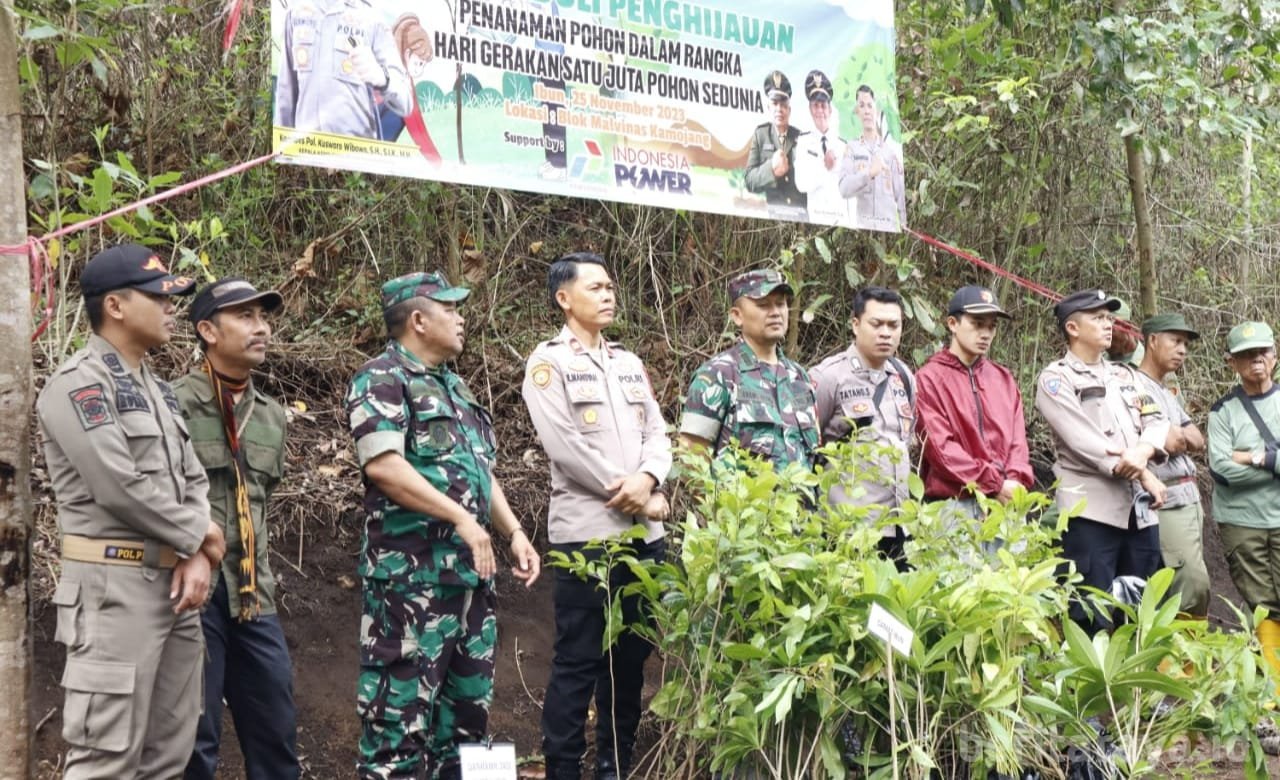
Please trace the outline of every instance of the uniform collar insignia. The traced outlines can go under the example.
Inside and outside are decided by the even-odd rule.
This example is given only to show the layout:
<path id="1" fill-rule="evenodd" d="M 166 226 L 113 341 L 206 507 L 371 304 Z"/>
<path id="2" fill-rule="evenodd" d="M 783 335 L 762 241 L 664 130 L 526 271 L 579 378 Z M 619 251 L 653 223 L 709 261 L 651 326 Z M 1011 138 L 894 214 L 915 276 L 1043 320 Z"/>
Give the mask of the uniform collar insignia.
<path id="1" fill-rule="evenodd" d="M 388 346 L 388 351 L 396 357 L 406 368 L 415 373 L 425 374 L 429 372 L 428 367 L 402 344 L 399 340 L 392 339 Z"/>

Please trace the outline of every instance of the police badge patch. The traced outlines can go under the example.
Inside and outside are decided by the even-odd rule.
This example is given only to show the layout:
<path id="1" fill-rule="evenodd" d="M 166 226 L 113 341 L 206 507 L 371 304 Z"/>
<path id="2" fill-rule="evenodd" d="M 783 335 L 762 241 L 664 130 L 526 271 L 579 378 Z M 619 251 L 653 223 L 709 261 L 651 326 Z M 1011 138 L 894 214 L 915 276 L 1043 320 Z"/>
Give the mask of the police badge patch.
<path id="1" fill-rule="evenodd" d="M 545 389 L 550 383 L 552 376 L 552 366 L 548 363 L 544 362 L 536 365 L 530 370 L 530 377 L 533 384 L 540 389 Z"/>
<path id="2" fill-rule="evenodd" d="M 70 391 L 69 396 L 83 429 L 87 431 L 108 424 L 112 424 L 114 420 L 106 400 L 106 395 L 102 385 L 97 383 Z"/>

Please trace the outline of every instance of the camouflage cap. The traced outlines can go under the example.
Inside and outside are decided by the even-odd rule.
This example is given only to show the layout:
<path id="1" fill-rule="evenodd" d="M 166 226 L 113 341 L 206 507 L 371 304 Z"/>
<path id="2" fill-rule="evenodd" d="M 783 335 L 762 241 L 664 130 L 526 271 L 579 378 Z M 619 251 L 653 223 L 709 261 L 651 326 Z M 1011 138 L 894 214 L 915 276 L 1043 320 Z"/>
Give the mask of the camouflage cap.
<path id="1" fill-rule="evenodd" d="M 382 303 L 384 310 L 403 302 L 418 297 L 423 297 L 442 302 L 461 302 L 471 294 L 468 288 L 451 286 L 443 274 L 438 272 L 426 273 L 420 272 L 401 276 L 384 283 L 381 289 Z"/>
<path id="2" fill-rule="evenodd" d="M 1232 354 L 1252 349 L 1275 347 L 1274 335 L 1270 326 L 1262 322 L 1244 322 L 1232 328 L 1227 337 L 1227 344 L 1228 352 Z"/>
<path id="3" fill-rule="evenodd" d="M 740 274 L 729 281 L 728 290 L 730 301 L 735 301 L 739 298 L 745 296 L 754 299 L 761 299 L 776 290 L 782 290 L 789 296 L 794 295 L 794 291 L 779 271 L 771 269 L 758 269 Z"/>

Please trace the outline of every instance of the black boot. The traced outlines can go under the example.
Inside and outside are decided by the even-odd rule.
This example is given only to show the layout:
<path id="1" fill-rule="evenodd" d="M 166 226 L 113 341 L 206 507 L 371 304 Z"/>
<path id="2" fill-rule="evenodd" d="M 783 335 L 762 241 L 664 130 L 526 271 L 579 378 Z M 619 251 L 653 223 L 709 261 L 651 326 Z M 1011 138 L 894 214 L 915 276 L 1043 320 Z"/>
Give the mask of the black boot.
<path id="1" fill-rule="evenodd" d="M 596 762 L 596 771 L 595 780 L 625 780 L 629 774 L 631 761 L 631 747 L 618 748 L 616 756 L 612 749 L 601 750 L 597 753 Z"/>
<path id="2" fill-rule="evenodd" d="M 545 760 L 545 776 L 546 780 L 581 780 L 581 761 L 567 761 L 551 759 Z"/>

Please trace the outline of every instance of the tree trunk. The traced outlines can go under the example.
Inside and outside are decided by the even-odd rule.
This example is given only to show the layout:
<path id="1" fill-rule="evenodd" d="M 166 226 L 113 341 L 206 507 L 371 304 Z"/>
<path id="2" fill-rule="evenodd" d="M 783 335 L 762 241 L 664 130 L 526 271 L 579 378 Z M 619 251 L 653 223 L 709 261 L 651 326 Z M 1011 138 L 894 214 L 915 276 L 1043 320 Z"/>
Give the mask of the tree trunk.
<path id="1" fill-rule="evenodd" d="M 1152 231 L 1146 185 L 1146 168 L 1137 135 L 1129 135 L 1123 139 L 1126 155 L 1128 180 L 1135 219 L 1137 254 L 1140 292 L 1139 303 L 1134 312 L 1135 320 L 1155 315 L 1157 308 L 1157 294 Z"/>
<path id="2" fill-rule="evenodd" d="M 0 255 L 0 378 L 0 692 L 0 779 L 24 780 L 30 776 L 29 700 L 31 673 L 31 640 L 28 625 L 28 587 L 30 523 L 30 443 L 28 432 L 31 409 L 31 317 L 29 265 L 25 252 L 14 255 Z M 17 47 L 12 0 L 5 0 L 0 11 L 0 245 L 14 246 L 24 243 L 26 232 L 20 103 L 17 64 Z"/>

